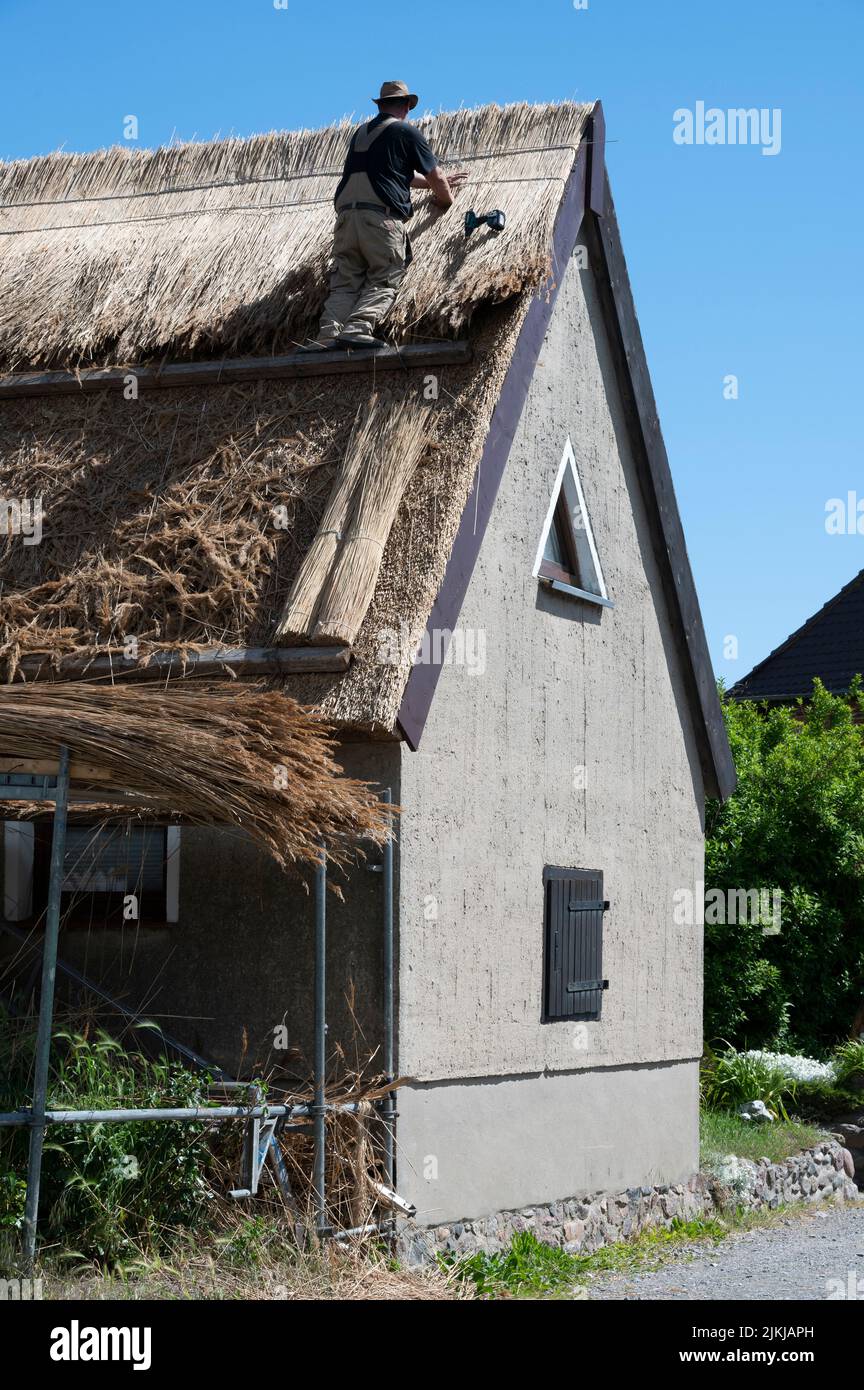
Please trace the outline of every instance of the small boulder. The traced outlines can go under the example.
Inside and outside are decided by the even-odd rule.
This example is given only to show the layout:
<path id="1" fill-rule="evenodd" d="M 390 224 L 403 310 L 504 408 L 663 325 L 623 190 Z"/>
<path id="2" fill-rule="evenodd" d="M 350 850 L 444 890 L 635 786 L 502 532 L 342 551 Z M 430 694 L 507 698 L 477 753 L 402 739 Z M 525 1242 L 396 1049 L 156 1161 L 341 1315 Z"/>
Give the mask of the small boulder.
<path id="1" fill-rule="evenodd" d="M 757 1099 L 746 1102 L 737 1112 L 741 1119 L 759 1124 L 773 1122 L 776 1118 L 773 1112 L 769 1110 L 763 1101 Z"/>
<path id="2" fill-rule="evenodd" d="M 854 1124 L 845 1124 L 841 1123 L 836 1125 L 841 1141 L 846 1149 L 864 1149 L 864 1127 Z"/>

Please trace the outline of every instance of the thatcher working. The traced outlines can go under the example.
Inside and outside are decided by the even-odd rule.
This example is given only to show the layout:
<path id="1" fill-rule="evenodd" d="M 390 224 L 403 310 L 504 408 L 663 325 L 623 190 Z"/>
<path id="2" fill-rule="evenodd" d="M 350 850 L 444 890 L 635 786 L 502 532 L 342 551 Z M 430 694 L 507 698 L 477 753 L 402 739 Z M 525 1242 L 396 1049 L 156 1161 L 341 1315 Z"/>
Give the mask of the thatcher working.
<path id="1" fill-rule="evenodd" d="M 412 256 L 406 225 L 413 214 L 411 188 L 428 188 L 442 212 L 453 203 L 452 191 L 468 176 L 460 171 L 447 178 L 441 171 L 431 148 L 418 129 L 405 119 L 419 102 L 402 81 L 385 82 L 376 101 L 380 114 L 354 132 L 334 201 L 337 215 L 334 237 L 330 293 L 323 310 L 317 337 L 304 347 L 308 352 L 336 347 L 374 347 L 386 345 L 373 332 L 391 306 Z"/>

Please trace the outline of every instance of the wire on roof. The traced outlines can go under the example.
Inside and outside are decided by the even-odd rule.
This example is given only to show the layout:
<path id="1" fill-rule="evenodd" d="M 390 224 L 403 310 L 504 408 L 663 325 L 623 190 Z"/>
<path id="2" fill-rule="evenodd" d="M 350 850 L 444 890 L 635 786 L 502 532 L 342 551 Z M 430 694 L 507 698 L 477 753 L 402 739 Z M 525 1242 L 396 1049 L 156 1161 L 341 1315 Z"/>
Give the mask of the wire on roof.
<path id="1" fill-rule="evenodd" d="M 250 212 L 256 213 L 332 204 L 332 196 L 327 198 L 260 205 L 254 204 L 231 207 L 221 206 L 195 208 L 125 219 L 113 219 L 95 222 L 89 221 L 76 224 L 56 224 L 33 228 L 0 229 L 0 237 L 37 234 L 57 230 L 88 230 L 100 227 L 131 225 L 205 215 Z M 527 182 L 534 183 L 556 181 L 566 184 L 567 179 L 556 175 L 541 175 L 506 179 L 494 180 L 495 186 Z"/>
<path id="2" fill-rule="evenodd" d="M 305 179 L 329 177 L 338 178 L 342 172 L 341 168 L 334 168 L 256 177 L 247 179 L 227 180 L 201 184 L 94 195 L 72 198 L 37 200 L 0 204 L 0 210 L 49 206 L 64 206 L 95 202 L 126 200 L 149 197 L 158 197 L 214 189 L 248 186 L 257 184 L 291 182 Z M 450 163 L 458 161 L 463 163 L 522 154 L 546 153 L 570 151 L 575 153 L 579 147 L 571 145 L 554 145 L 521 149 L 495 150 L 473 155 L 453 154 L 441 155 L 442 161 Z"/>

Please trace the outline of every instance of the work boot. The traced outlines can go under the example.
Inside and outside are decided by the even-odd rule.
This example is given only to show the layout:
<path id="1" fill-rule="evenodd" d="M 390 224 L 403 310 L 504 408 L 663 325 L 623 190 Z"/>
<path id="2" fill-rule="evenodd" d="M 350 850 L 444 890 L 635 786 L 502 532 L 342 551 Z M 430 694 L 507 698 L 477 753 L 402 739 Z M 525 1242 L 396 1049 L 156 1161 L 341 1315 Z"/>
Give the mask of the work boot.
<path id="1" fill-rule="evenodd" d="M 374 336 L 370 333 L 357 330 L 346 330 L 341 333 L 335 342 L 335 347 L 346 348 L 384 348 L 390 345 L 385 340 Z"/>

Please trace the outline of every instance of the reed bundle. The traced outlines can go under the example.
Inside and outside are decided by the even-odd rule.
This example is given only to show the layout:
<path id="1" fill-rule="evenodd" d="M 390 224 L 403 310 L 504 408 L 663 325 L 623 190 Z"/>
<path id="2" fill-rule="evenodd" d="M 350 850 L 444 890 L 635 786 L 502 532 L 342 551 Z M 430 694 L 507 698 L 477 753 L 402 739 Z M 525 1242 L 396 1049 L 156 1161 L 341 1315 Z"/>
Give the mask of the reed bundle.
<path id="1" fill-rule="evenodd" d="M 369 390 L 360 377 L 341 392 L 349 411 L 331 411 L 321 383 L 274 383 L 159 393 L 133 402 L 101 396 L 8 404 L 0 417 L 0 496 L 43 499 L 41 543 L 25 546 L 20 536 L 0 545 L 0 678 L 14 680 L 21 655 L 85 656 L 135 640 L 141 657 L 159 649 L 268 645 L 300 559 L 311 541 L 336 469 L 345 455 L 353 410 Z"/>
<path id="2" fill-rule="evenodd" d="M 367 402 L 358 408 L 341 466 L 336 474 L 328 501 L 313 541 L 303 560 L 293 584 L 275 634 L 278 643 L 310 637 L 313 629 L 319 600 L 337 553 L 341 537 L 346 529 L 357 484 L 367 456 L 372 418 Z"/>
<path id="3" fill-rule="evenodd" d="M 322 593 L 312 638 L 314 643 L 354 643 L 373 597 L 387 538 L 406 490 L 428 443 L 432 407 L 415 392 L 400 399 L 380 395 L 370 405 L 366 439 L 367 451 L 346 535 Z"/>
<path id="4" fill-rule="evenodd" d="M 149 152 L 117 147 L 86 154 L 59 153 L 0 165 L 0 368 L 143 361 L 169 353 L 178 356 L 288 350 L 316 320 L 326 291 L 333 219 L 332 198 L 354 124 L 344 121 L 324 129 L 177 145 Z M 387 323 L 394 336 L 450 333 L 464 329 L 477 307 L 536 287 L 547 273 L 552 225 L 591 107 L 568 102 L 555 105 L 494 105 L 424 117 L 419 124 L 445 168 L 464 167 L 470 176 L 450 214 L 440 215 L 427 195 L 419 194 L 411 233 L 417 252 Z M 481 231 L 465 241 L 463 212 L 473 205 L 481 212 L 500 206 L 508 216 L 508 230 L 497 239 Z"/>
<path id="5" fill-rule="evenodd" d="M 370 785 L 340 775 L 330 729 L 314 713 L 281 694 L 232 684 L 123 687 L 88 683 L 39 684 L 0 686 L 0 756 L 24 760 L 55 758 L 62 742 L 69 748 L 71 760 L 97 768 L 104 777 L 98 784 L 137 795 L 148 805 L 197 824 L 234 826 L 252 835 L 280 864 L 316 865 L 322 840 L 333 863 L 344 864 L 355 854 L 361 837 L 380 842 L 389 834 L 389 816 Z"/>
<path id="6" fill-rule="evenodd" d="M 358 633 L 373 596 L 385 546 L 400 503 L 428 442 L 432 405 L 424 401 L 416 383 L 403 392 L 377 392 L 357 414 L 343 462 L 315 538 L 300 567 L 275 635 L 278 641 L 309 639 L 315 643 L 352 644 Z"/>

